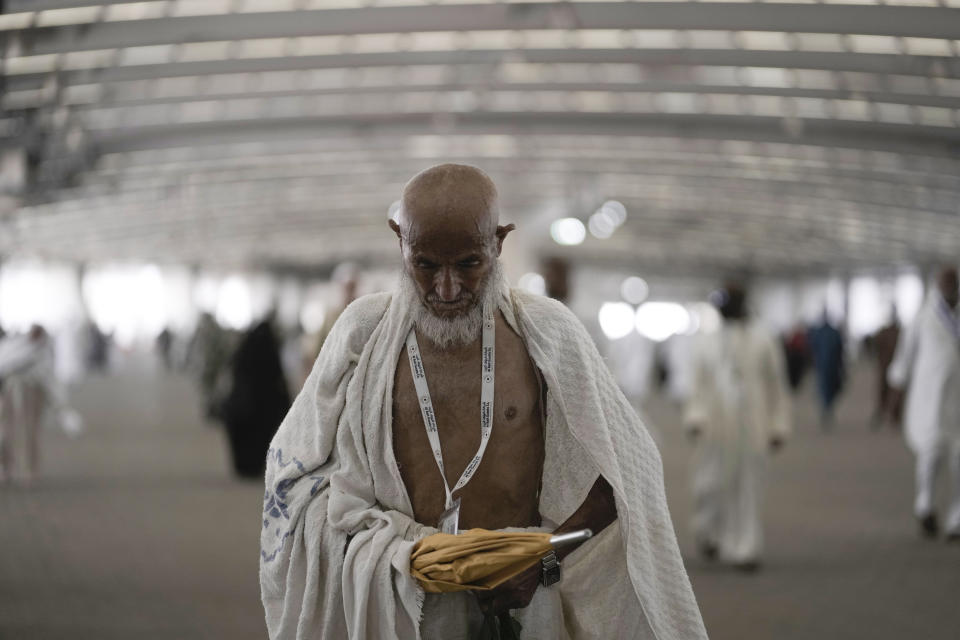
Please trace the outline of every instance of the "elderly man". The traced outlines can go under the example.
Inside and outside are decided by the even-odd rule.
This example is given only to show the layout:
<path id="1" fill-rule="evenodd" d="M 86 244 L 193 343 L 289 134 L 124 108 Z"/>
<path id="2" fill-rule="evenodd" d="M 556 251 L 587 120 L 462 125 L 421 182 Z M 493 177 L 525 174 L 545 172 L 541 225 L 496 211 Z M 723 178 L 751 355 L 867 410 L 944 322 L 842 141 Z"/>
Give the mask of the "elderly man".
<path id="1" fill-rule="evenodd" d="M 505 287 L 498 256 L 512 225 L 499 226 L 496 188 L 484 172 L 469 166 L 441 165 L 418 174 L 405 186 L 399 217 L 389 224 L 398 237 L 404 264 L 399 292 L 361 297 L 346 309 L 329 336 L 305 386 L 272 443 L 268 463 L 261 547 L 261 586 L 270 638 L 474 638 L 511 610 L 523 629 L 522 638 L 706 638 L 703 624 L 680 557 L 664 497 L 660 459 L 648 433 L 625 400 L 583 328 L 560 303 Z M 563 577 L 537 566 L 488 593 L 425 594 L 408 572 L 413 543 L 438 530 L 516 527 L 563 532 L 589 526 L 598 536 L 557 559 L 563 564 Z"/>
<path id="2" fill-rule="evenodd" d="M 899 396 L 909 383 L 904 419 L 907 443 L 916 455 L 916 490 L 914 510 L 924 536 L 935 537 L 940 529 L 934 503 L 934 485 L 942 462 L 946 457 L 950 468 L 952 497 L 947 515 L 946 530 L 949 541 L 960 541 L 960 319 L 957 312 L 960 289 L 956 268 L 946 268 L 939 274 L 937 286 L 898 345 L 894 359 L 888 371 L 888 380 Z"/>

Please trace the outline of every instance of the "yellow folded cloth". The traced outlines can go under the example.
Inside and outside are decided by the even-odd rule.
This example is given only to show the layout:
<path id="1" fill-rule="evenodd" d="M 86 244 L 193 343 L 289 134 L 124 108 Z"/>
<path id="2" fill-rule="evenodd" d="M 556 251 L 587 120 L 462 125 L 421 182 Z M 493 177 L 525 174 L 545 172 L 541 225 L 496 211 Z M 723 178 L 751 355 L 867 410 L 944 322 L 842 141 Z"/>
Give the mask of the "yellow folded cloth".
<path id="1" fill-rule="evenodd" d="M 427 592 L 439 593 L 469 590 L 490 590 L 539 562 L 552 548 L 550 542 L 552 533 L 528 532 L 501 532 L 482 529 L 472 529 L 458 535 L 440 533 L 431 535 L 419 541 L 411 554 L 411 573 Z"/>

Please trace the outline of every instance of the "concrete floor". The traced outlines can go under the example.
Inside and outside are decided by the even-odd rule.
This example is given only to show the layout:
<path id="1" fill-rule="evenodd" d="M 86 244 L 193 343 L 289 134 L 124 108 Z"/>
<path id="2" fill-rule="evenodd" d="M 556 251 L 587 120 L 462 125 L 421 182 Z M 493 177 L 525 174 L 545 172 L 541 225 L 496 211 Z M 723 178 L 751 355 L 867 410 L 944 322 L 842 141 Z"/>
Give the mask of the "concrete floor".
<path id="1" fill-rule="evenodd" d="M 229 478 L 223 433 L 202 423 L 189 381 L 139 368 L 120 375 L 88 380 L 74 390 L 75 403 L 89 422 L 87 432 L 76 442 L 53 430 L 45 434 L 45 474 L 32 488 L 0 488 L 0 640 L 141 638 L 242 640 L 265 638 L 257 579 L 258 542 L 262 487 Z M 797 436 L 771 466 L 767 514 L 768 551 L 762 573 L 747 576 L 706 564 L 696 557 L 688 532 L 689 499 L 686 466 L 690 450 L 676 431 L 678 412 L 668 401 L 654 399 L 648 409 L 650 419 L 661 427 L 670 506 L 709 633 L 714 640 L 775 639 L 954 639 L 960 636 L 960 548 L 920 540 L 910 515 L 912 461 L 897 433 L 868 433 L 865 420 L 871 406 L 867 375 L 859 375 L 841 405 L 836 432 L 820 434 L 807 393 L 797 399 Z"/>

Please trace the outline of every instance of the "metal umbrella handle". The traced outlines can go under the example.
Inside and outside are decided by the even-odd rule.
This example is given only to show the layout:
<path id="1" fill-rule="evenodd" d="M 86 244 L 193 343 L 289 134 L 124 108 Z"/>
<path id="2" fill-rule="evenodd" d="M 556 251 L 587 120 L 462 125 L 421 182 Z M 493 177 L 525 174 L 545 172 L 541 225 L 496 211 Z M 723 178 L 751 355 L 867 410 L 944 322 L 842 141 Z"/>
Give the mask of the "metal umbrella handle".
<path id="1" fill-rule="evenodd" d="M 578 531 L 552 536 L 550 539 L 551 546 L 556 550 L 568 546 L 579 544 L 591 538 L 593 534 L 590 529 L 583 529 Z"/>

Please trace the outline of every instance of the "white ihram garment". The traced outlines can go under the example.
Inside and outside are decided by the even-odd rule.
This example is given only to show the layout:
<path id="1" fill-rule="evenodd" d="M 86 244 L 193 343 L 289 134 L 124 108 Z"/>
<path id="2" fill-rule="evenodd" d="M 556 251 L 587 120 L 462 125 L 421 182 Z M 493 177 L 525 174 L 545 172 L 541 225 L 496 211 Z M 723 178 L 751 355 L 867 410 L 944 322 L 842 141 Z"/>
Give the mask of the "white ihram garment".
<path id="1" fill-rule="evenodd" d="M 379 293 L 358 299 L 343 313 L 331 332 L 304 387 L 273 440 L 268 456 L 265 502 L 261 534 L 260 584 L 270 638 L 419 639 L 445 623 L 462 625 L 464 620 L 442 620 L 454 606 L 432 600 L 424 610 L 425 594 L 409 573 L 409 555 L 415 541 L 436 530 L 413 521 L 412 507 L 395 460 L 392 441 L 392 406 L 394 373 L 411 325 L 410 310 L 402 299 Z M 560 615 L 563 623 L 556 634 L 534 622 L 523 636 L 549 640 L 560 638 L 699 640 L 707 637 L 677 546 L 664 495 L 661 460 L 651 438 L 626 401 L 582 325 L 560 303 L 538 296 L 505 289 L 499 303 L 505 319 L 523 338 L 547 385 L 545 455 L 540 510 L 546 521 L 563 522 L 581 505 L 601 470 L 614 491 L 619 520 L 566 558 L 562 583 L 539 591 L 527 616 L 536 615 L 541 600 L 555 625 Z"/>
<path id="2" fill-rule="evenodd" d="M 947 520 L 947 530 L 953 533 L 960 533 L 960 328 L 956 312 L 948 309 L 939 292 L 933 292 L 913 323 L 899 341 L 894 359 L 888 371 L 888 381 L 892 386 L 907 390 L 904 420 L 906 440 L 917 457 L 915 512 L 920 518 L 934 511 L 933 497 L 935 481 L 945 456 L 950 466 L 952 495 Z"/>
<path id="3" fill-rule="evenodd" d="M 722 560 L 734 563 L 758 561 L 762 550 L 761 506 L 767 452 L 772 438 L 786 439 L 791 430 L 790 407 L 782 353 L 773 338 L 761 328 L 749 322 L 726 322 L 718 332 L 701 337 L 695 351 L 692 389 L 685 416 L 686 428 L 702 430 L 695 449 L 693 484 L 695 503 L 693 526 L 699 544 L 715 546 Z"/>
<path id="4" fill-rule="evenodd" d="M 35 473 L 39 455 L 40 430 L 48 411 L 53 412 L 58 424 L 71 436 L 77 435 L 82 429 L 82 419 L 66 405 L 64 389 L 55 375 L 53 346 L 49 337 L 34 341 L 25 335 L 0 339 L 0 379 L 2 386 L 0 393 L 0 466 L 5 477 L 11 476 L 17 446 L 16 439 L 22 438 L 27 450 L 28 470 Z"/>

